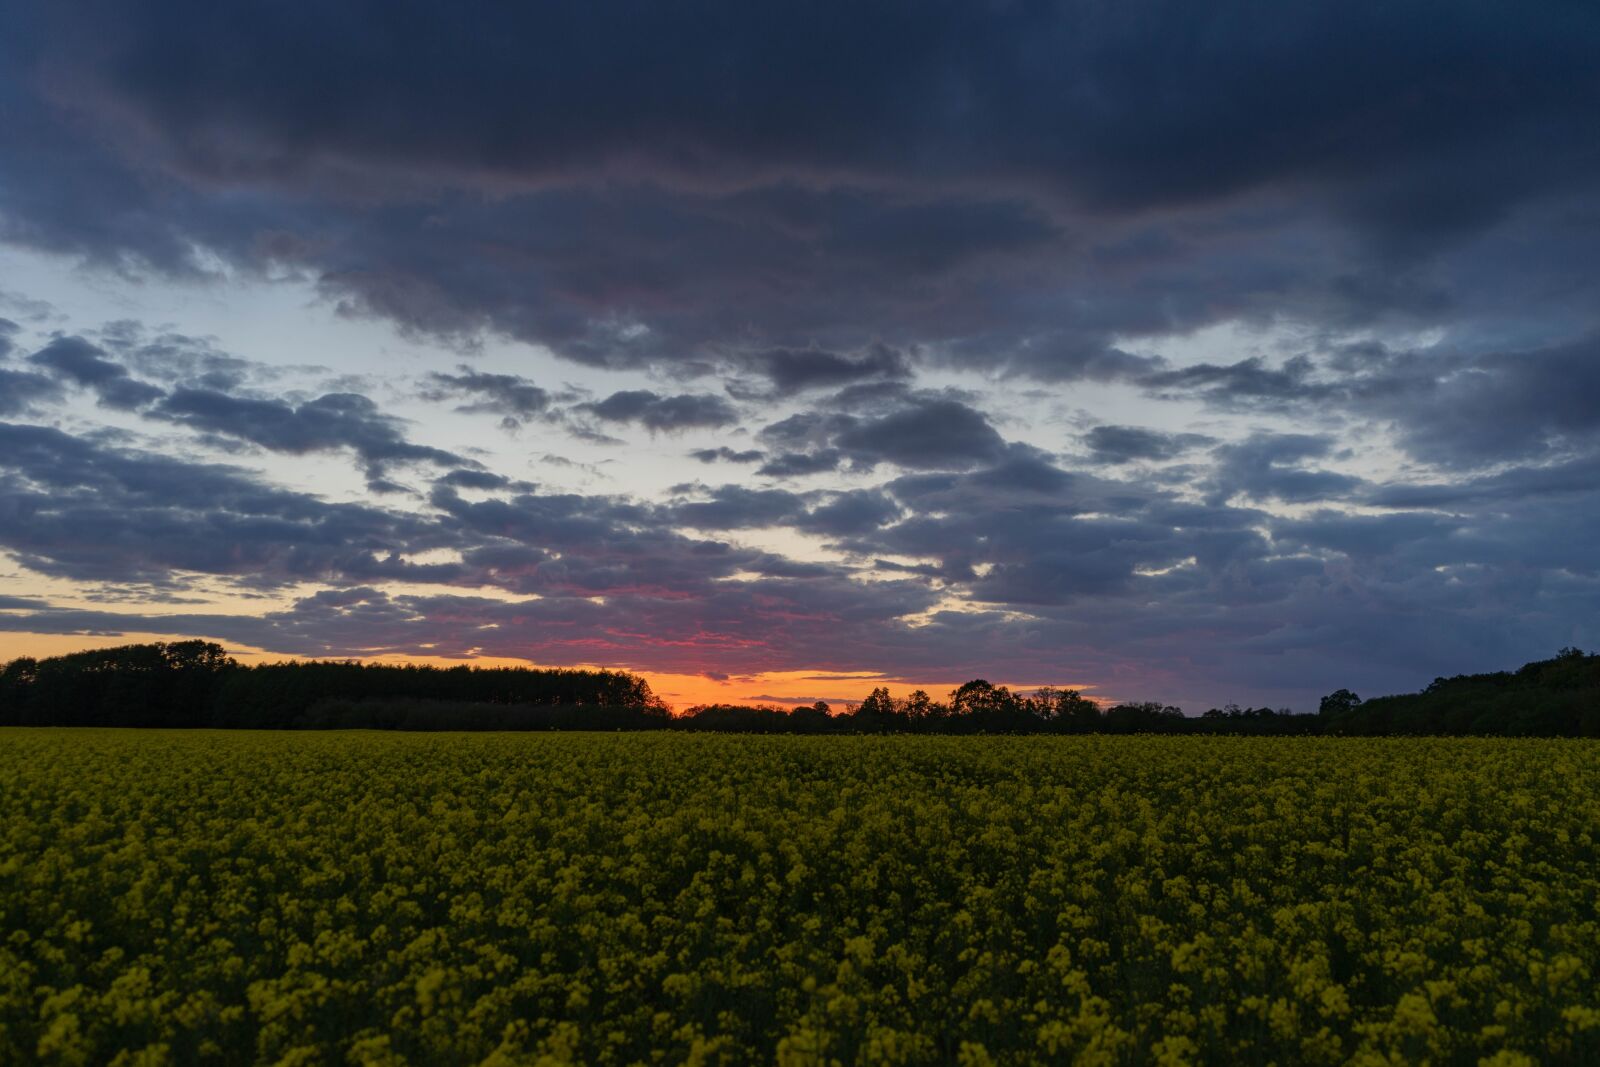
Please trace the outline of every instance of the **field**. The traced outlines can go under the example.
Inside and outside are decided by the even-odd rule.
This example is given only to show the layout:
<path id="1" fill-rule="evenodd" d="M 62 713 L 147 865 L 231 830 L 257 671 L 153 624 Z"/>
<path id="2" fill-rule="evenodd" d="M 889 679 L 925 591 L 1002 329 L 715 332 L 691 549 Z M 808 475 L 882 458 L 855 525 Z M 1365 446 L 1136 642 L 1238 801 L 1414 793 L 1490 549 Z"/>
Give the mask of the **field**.
<path id="1" fill-rule="evenodd" d="M 1576 741 L 1187 738 L 765 738 L 668 734 L 423 734 L 0 730 L 0 1063 L 1011 1063 L 1044 1062 L 1511 1063 L 1600 1061 L 1600 743 Z"/>

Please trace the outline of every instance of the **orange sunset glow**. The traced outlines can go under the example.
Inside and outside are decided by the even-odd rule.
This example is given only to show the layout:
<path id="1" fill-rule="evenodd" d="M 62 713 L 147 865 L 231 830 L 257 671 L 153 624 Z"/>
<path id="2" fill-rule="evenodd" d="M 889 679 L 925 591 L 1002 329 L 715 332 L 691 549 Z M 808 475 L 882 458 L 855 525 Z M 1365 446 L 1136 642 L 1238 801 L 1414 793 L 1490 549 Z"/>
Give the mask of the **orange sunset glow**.
<path id="1" fill-rule="evenodd" d="M 919 688 L 939 699 L 970 678 L 925 680 L 883 677 L 869 672 L 849 673 L 797 670 L 715 679 L 703 675 L 648 671 L 637 672 L 648 681 L 653 692 L 678 713 L 692 706 L 717 703 L 793 705 L 823 700 L 836 710 L 860 701 L 872 689 L 883 685 L 897 697 Z M 152 632 L 131 632 L 112 635 L 81 635 L 5 634 L 0 659 L 55 656 L 90 648 L 109 648 L 136 642 L 166 641 L 193 635 Z M 399 656 L 351 657 L 362 662 L 399 664 L 412 663 L 439 666 L 514 667 L 547 666 L 512 657 L 477 657 L 466 659 L 435 656 Z M 278 655 L 262 649 L 229 644 L 228 652 L 248 664 L 312 658 Z M 1101 702 L 1112 700 L 1087 683 L 1056 683 L 1062 688 L 1081 689 L 1088 698 Z M 990 680 L 1023 692 L 1037 686 L 998 678 Z M 607 665 L 585 663 L 562 665 L 585 669 L 605 669 Z"/>

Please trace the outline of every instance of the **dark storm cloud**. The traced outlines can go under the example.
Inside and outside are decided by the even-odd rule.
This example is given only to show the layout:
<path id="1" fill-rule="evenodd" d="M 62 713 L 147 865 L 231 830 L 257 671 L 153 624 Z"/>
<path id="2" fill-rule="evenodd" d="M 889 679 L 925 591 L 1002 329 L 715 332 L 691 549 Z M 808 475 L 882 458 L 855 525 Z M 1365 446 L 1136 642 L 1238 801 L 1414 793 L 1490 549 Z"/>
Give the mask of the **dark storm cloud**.
<path id="1" fill-rule="evenodd" d="M 774 456 L 757 469 L 758 474 L 771 477 L 786 478 L 829 472 L 839 469 L 845 455 L 839 449 L 826 448 L 811 453 L 785 452 Z"/>
<path id="2" fill-rule="evenodd" d="M 724 462 L 737 463 L 750 463 L 760 461 L 766 453 L 758 449 L 735 450 L 723 445 L 719 447 L 693 450 L 688 455 L 702 463 Z"/>
<path id="3" fill-rule="evenodd" d="M 1552 204 L 1579 212 L 1600 168 L 1588 131 L 1600 88 L 1587 48 L 1600 14 L 1581 5 L 1546 6 L 1513 19 L 1491 4 L 1434 11 L 1379 3 L 1199 6 L 1151 0 L 1125 5 L 814 5 L 787 13 L 728 5 L 598 5 L 576 12 L 530 7 L 471 17 L 446 6 L 308 18 L 262 2 L 220 12 L 195 2 L 136 12 L 119 5 L 9 5 L 0 28 L 4 138 L 29 147 L 0 163 L 0 236 L 123 270 L 199 274 L 215 256 L 246 272 L 284 265 L 303 271 L 350 311 L 387 316 L 406 328 L 462 338 L 490 329 L 593 365 L 765 368 L 777 392 L 904 370 L 898 354 L 1059 379 L 1129 379 L 1170 370 L 1140 351 L 1139 339 L 1228 319 L 1293 319 L 1338 329 L 1472 319 L 1490 307 L 1556 334 L 1593 320 L 1594 283 L 1562 284 L 1596 253 L 1593 229 L 1564 222 Z M 1476 240 L 1511 226 L 1562 252 L 1539 257 L 1516 234 L 1496 249 Z M 1231 387 L 1178 379 L 1170 387 Z"/>
<path id="4" fill-rule="evenodd" d="M 906 265 L 895 247 L 861 247 L 856 229 L 862 198 L 886 214 L 900 210 L 886 193 L 793 188 L 762 194 L 675 192 L 648 185 L 545 188 L 506 198 L 444 196 L 424 213 L 405 202 L 384 207 L 381 233 L 350 232 L 345 243 L 321 256 L 349 263 L 322 273 L 321 286 L 350 313 L 390 317 L 408 328 L 466 339 L 485 329 L 546 346 L 565 358 L 594 366 L 633 367 L 656 364 L 705 370 L 724 365 L 759 369 L 771 349 L 816 346 L 852 353 L 879 340 L 906 347 L 924 334 L 993 333 L 996 345 L 1015 346 L 1014 329 L 992 311 L 972 307 L 964 289 L 989 271 L 1032 276 L 1045 244 L 1010 249 L 1003 229 L 994 232 L 1002 247 L 965 248 Z M 518 253 L 491 271 L 461 269 L 488 248 L 509 243 Z M 941 210 L 959 214 L 966 209 L 959 199 Z"/>
<path id="5" fill-rule="evenodd" d="M 486 490 L 507 488 L 512 484 L 510 480 L 500 475 L 488 471 L 468 469 L 458 469 L 449 472 L 437 480 L 435 484 L 458 488 Z"/>
<path id="6" fill-rule="evenodd" d="M 179 387 L 152 412 L 156 416 L 208 434 L 245 441 L 271 451 L 298 454 L 319 451 L 349 449 L 362 461 L 371 479 L 379 482 L 388 464 L 421 462 L 444 466 L 474 466 L 474 462 L 436 448 L 414 444 L 406 439 L 400 421 L 382 413 L 369 397 L 348 393 L 329 394 L 297 405 L 281 399 L 242 398 L 211 390 Z"/>
<path id="7" fill-rule="evenodd" d="M 1101 203 L 1137 205 L 1215 195 L 1267 181 L 1349 179 L 1365 155 L 1380 154 L 1407 168 L 1363 203 L 1369 214 L 1400 205 L 1413 171 L 1454 177 L 1418 225 L 1439 226 L 1516 191 L 1570 180 L 1594 161 L 1579 156 L 1551 175 L 1524 158 L 1497 162 L 1488 175 L 1454 175 L 1436 162 L 1485 144 L 1535 143 L 1584 126 L 1597 88 L 1587 48 L 1597 17 L 1581 5 L 1511 20 L 1493 5 L 1467 5 L 1441 21 L 1428 9 L 1366 3 L 1242 9 L 1155 2 L 1106 9 L 1086 4 L 977 9 L 955 3 L 903 6 L 814 5 L 789 15 L 709 3 L 665 10 L 646 4 L 602 5 L 577 13 L 523 7 L 489 22 L 448 9 L 413 8 L 406 20 L 385 22 L 386 6 L 308 26 L 273 4 L 252 4 L 224 13 L 194 1 L 135 18 L 116 5 L 94 5 L 94 15 L 19 12 L 11 28 L 52 42 L 73 29 L 97 46 L 79 94 L 118 92 L 151 126 L 152 147 L 197 174 L 281 178 L 308 170 L 384 166 L 556 178 L 637 159 L 675 183 L 750 180 L 766 168 L 949 175 L 1024 174 Z"/>
<path id="8" fill-rule="evenodd" d="M 1161 461 L 1175 458 L 1193 449 L 1211 443 L 1212 439 L 1197 434 L 1175 434 L 1128 426 L 1105 425 L 1095 427 L 1087 434 L 1085 439 L 1093 460 L 1098 463 L 1119 464 L 1142 460 Z"/>
<path id="9" fill-rule="evenodd" d="M 796 526 L 806 531 L 836 537 L 843 537 L 865 533 L 887 525 L 902 514 L 902 509 L 890 496 L 878 490 L 853 490 L 830 495 L 825 502 L 813 508 L 796 521 Z"/>
<path id="10" fill-rule="evenodd" d="M 885 462 L 916 470 L 958 470 L 996 461 L 1007 452 L 1007 444 L 981 411 L 959 399 L 931 392 L 907 393 L 898 391 L 871 399 L 869 416 L 835 411 L 802 411 L 765 427 L 758 433 L 762 441 L 774 447 L 775 455 L 757 473 L 781 477 L 826 472 L 848 464 L 852 470 L 865 471 Z"/>
<path id="11" fill-rule="evenodd" d="M 59 337 L 29 357 L 29 361 L 79 385 L 96 386 L 114 379 L 127 377 L 128 372 L 125 368 L 104 358 L 102 350 L 80 337 Z"/>
<path id="12" fill-rule="evenodd" d="M 686 394 L 663 396 L 648 390 L 627 390 L 614 393 L 601 401 L 580 405 L 576 408 L 607 421 L 638 423 L 652 432 L 673 432 L 696 428 L 713 428 L 728 425 L 738 420 L 737 412 L 725 399 L 711 394 Z"/>
<path id="13" fill-rule="evenodd" d="M 781 395 L 819 388 L 836 387 L 867 379 L 902 379 L 910 377 L 911 370 L 905 355 L 879 343 L 860 355 L 847 355 L 814 349 L 800 350 L 774 350 L 758 357 L 757 363 Z"/>
<path id="14" fill-rule="evenodd" d="M 68 336 L 56 338 L 29 357 L 29 362 L 64 380 L 93 391 L 101 404 L 111 408 L 130 410 L 141 408 L 165 396 L 163 389 L 132 378 L 125 366 L 106 358 L 104 350 L 80 337 Z"/>
<path id="15" fill-rule="evenodd" d="M 838 446 L 858 464 L 884 461 L 915 469 L 946 469 L 970 467 L 999 458 L 1005 449 L 1004 441 L 983 414 L 955 400 L 931 400 L 876 419 L 862 421 L 840 433 L 835 440 Z"/>
<path id="16" fill-rule="evenodd" d="M 757 490 L 734 485 L 724 485 L 711 491 L 708 499 L 681 503 L 671 508 L 671 518 L 675 523 L 704 530 L 728 530 L 789 525 L 806 511 L 804 497 L 781 490 Z"/>
<path id="17" fill-rule="evenodd" d="M 797 413 L 764 427 L 758 434 L 763 441 L 778 447 L 799 451 L 825 446 L 839 434 L 855 427 L 859 422 L 858 418 L 848 414 L 807 411 Z"/>

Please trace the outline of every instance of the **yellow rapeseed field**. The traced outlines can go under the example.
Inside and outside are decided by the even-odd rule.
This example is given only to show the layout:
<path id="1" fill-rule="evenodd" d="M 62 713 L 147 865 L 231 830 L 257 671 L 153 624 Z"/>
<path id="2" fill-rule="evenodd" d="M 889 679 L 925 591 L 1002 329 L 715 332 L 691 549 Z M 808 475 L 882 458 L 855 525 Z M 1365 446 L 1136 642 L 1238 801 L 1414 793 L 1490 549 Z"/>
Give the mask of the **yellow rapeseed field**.
<path id="1" fill-rule="evenodd" d="M 558 1064 L 699 1063 L 1518 1063 L 1600 1061 L 1600 744 L 1585 741 L 1190 738 L 741 737 L 673 734 L 421 734 L 0 730 L 0 1063 Z"/>

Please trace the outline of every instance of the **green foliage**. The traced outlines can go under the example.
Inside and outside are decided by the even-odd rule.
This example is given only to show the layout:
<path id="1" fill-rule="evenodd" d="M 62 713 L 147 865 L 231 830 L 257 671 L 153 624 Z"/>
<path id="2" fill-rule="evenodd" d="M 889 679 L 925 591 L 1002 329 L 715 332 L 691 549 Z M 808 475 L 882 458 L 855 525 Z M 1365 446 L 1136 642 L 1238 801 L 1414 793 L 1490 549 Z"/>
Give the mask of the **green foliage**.
<path id="1" fill-rule="evenodd" d="M 92 1064 L 1170 1063 L 1592 1063 L 1600 1059 L 1600 749 L 1584 741 L 1442 739 L 739 737 L 676 734 L 354 734 L 0 729 L 0 1063 Z"/>

